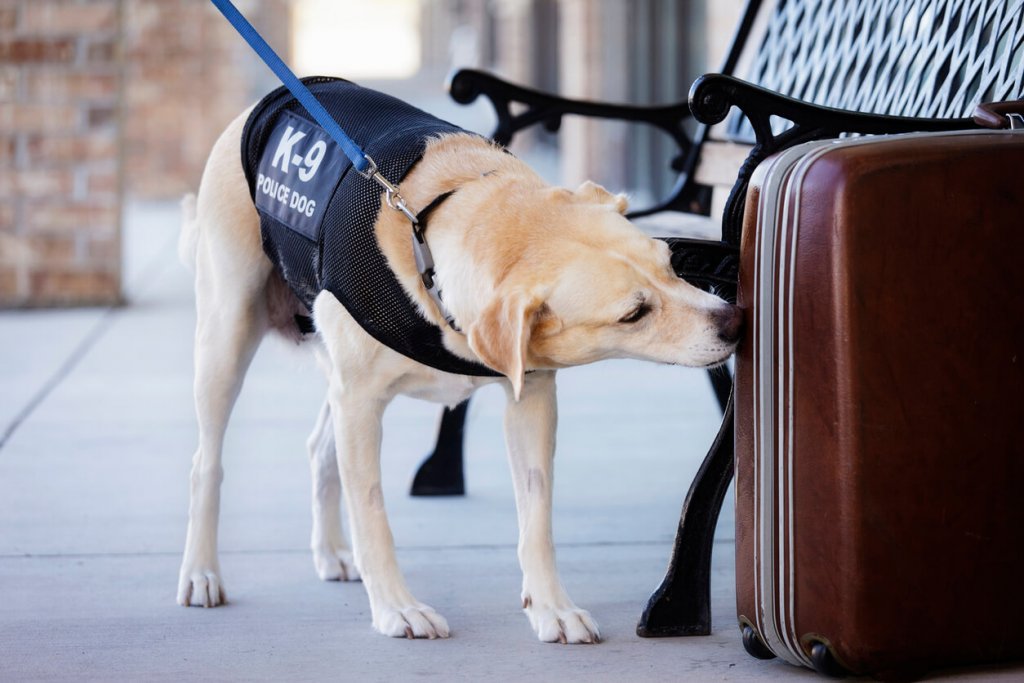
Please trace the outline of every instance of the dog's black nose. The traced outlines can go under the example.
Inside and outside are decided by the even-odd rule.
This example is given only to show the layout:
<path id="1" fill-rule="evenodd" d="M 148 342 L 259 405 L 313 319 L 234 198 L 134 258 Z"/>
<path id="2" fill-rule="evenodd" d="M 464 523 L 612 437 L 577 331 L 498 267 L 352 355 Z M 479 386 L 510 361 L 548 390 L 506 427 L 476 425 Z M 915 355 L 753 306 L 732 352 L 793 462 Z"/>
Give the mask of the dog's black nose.
<path id="1" fill-rule="evenodd" d="M 730 304 L 724 304 L 713 312 L 711 316 L 718 329 L 718 336 L 721 341 L 730 344 L 734 344 L 738 342 L 742 333 L 743 317 L 743 312 L 740 307 Z"/>

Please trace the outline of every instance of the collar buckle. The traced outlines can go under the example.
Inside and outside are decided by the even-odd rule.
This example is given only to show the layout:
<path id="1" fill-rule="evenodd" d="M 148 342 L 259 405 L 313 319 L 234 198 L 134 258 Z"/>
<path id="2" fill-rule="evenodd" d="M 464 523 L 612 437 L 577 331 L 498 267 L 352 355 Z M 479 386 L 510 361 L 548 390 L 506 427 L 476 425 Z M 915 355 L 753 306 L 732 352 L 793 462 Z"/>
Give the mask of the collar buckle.
<path id="1" fill-rule="evenodd" d="M 454 331 L 461 332 L 461 328 L 455 323 L 454 317 L 444 304 L 441 291 L 436 281 L 434 263 L 431 252 L 419 227 L 418 222 L 412 222 L 412 246 L 417 269 L 428 294 L 447 323 Z"/>

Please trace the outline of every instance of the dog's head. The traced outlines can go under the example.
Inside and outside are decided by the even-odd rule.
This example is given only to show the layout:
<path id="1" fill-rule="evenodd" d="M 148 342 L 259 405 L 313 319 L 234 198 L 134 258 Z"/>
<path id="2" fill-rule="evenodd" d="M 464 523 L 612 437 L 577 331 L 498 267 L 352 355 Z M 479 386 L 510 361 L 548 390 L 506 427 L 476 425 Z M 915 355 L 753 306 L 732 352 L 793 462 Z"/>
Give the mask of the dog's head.
<path id="1" fill-rule="evenodd" d="M 559 368 L 612 358 L 634 358 L 695 367 L 710 367 L 721 363 L 733 352 L 739 337 L 741 318 L 740 309 L 677 278 L 671 266 L 668 244 L 648 237 L 624 218 L 626 199 L 588 181 L 575 192 L 547 187 L 526 186 L 505 191 L 502 199 L 491 203 L 483 220 L 489 226 L 515 224 L 516 238 L 496 246 L 504 266 L 487 300 L 466 329 L 469 346 L 486 364 L 508 376 L 518 397 L 526 370 L 537 368 Z"/>

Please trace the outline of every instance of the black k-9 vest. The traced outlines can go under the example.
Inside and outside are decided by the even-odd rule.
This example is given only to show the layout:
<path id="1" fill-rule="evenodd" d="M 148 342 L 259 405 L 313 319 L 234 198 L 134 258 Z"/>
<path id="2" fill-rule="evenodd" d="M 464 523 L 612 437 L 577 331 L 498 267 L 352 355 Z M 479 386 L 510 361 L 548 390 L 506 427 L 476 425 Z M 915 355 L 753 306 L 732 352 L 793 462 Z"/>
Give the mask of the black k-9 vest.
<path id="1" fill-rule="evenodd" d="M 242 164 L 260 219 L 263 250 L 282 273 L 291 290 L 310 310 L 318 293 L 329 290 L 372 337 L 413 360 L 446 372 L 465 375 L 494 376 L 498 374 L 482 365 L 459 358 L 443 347 L 441 329 L 423 317 L 389 268 L 373 229 L 381 204 L 381 187 L 355 171 L 346 155 L 283 86 L 269 94 L 256 106 L 246 122 L 242 137 Z M 339 79 L 313 76 L 302 80 L 349 136 L 372 158 L 385 178 L 398 185 L 421 157 L 429 138 L 465 131 L 392 97 Z"/>

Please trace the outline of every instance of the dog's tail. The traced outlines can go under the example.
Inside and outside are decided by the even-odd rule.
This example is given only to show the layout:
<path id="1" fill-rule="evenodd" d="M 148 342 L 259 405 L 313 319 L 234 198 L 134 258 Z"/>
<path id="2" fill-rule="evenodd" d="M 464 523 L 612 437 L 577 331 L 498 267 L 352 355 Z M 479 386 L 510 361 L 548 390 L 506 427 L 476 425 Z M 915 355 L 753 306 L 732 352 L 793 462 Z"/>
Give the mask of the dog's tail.
<path id="1" fill-rule="evenodd" d="M 197 220 L 197 201 L 195 193 L 188 193 L 181 199 L 182 221 L 181 232 L 179 236 L 178 251 L 181 262 L 190 270 L 195 270 L 197 248 L 198 244 L 199 228 Z"/>

